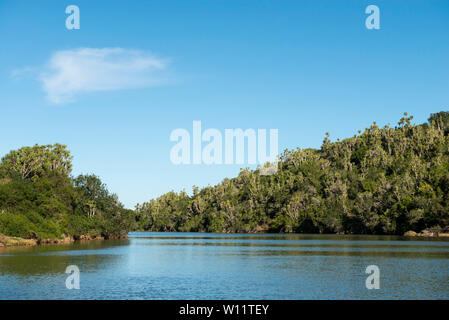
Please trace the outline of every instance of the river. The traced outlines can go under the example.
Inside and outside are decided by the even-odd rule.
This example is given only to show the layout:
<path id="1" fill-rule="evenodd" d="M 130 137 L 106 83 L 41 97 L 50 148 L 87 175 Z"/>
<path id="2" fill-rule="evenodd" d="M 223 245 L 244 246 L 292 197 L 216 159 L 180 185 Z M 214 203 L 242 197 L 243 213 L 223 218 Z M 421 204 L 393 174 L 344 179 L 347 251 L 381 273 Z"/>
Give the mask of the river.
<path id="1" fill-rule="evenodd" d="M 413 238 L 382 236 L 318 235 L 290 234 L 224 234 L 132 232 L 128 240 L 90 241 L 64 245 L 44 245 L 33 247 L 18 247 L 0 248 L 0 299 L 449 299 L 449 238 Z M 364 272 L 370 264 L 379 267 L 379 289 L 367 289 L 365 282 L 369 275 Z M 66 268 L 72 264 L 79 269 L 79 289 L 66 289 L 66 279 L 72 274 L 65 274 Z"/>

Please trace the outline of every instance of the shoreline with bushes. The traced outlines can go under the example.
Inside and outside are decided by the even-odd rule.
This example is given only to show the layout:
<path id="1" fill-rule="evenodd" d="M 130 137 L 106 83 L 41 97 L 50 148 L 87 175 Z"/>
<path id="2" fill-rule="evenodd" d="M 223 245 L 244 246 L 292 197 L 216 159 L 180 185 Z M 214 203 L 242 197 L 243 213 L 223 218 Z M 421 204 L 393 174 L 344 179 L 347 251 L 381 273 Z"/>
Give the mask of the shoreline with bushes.
<path id="1" fill-rule="evenodd" d="M 80 241 L 80 242 L 89 241 L 121 240 L 128 239 L 128 235 L 119 235 L 110 237 L 94 236 L 90 236 L 84 235 L 77 237 L 66 237 L 62 239 L 44 239 L 40 240 L 32 239 L 26 239 L 18 237 L 13 237 L 5 236 L 0 234 L 0 247 L 6 247 L 33 246 L 55 244 L 71 244 Z M 412 238 L 416 237 L 423 238 L 449 238 L 449 233 L 433 232 L 426 230 L 424 230 L 419 233 L 412 231 L 407 232 L 402 236 Z M 253 232 L 256 234 L 271 234 L 264 232 Z M 336 235 L 346 235 L 341 233 L 336 233 Z M 358 234 L 350 234 L 353 235 L 360 235 Z"/>
<path id="2" fill-rule="evenodd" d="M 428 123 L 412 124 L 412 117 L 405 114 L 394 128 L 389 125 L 380 127 L 375 123 L 353 137 L 332 142 L 327 132 L 320 149 L 307 149 L 285 150 L 279 159 L 277 172 L 272 175 L 262 175 L 259 168 L 254 170 L 244 169 L 234 178 L 226 178 L 218 185 L 201 188 L 194 186 L 192 194 L 171 191 L 142 204 L 138 204 L 134 210 L 124 208 L 115 194 L 111 194 L 100 178 L 92 174 L 71 175 L 72 157 L 64 144 L 38 145 L 14 150 L 3 157 L 0 163 L 0 234 L 6 235 L 4 243 L 32 245 L 32 243 L 58 243 L 62 241 L 119 238 L 134 230 L 177 232 L 244 233 L 271 233 L 397 235 L 431 237 L 438 236 L 447 237 L 449 232 L 449 111 L 429 115 Z"/>
<path id="3" fill-rule="evenodd" d="M 82 174 L 76 177 L 71 175 L 72 163 L 72 158 L 65 145 L 55 144 L 53 145 L 37 145 L 30 147 L 24 147 L 10 152 L 1 159 L 0 166 L 0 234 L 18 239 L 9 241 L 13 243 L 21 243 L 44 242 L 51 243 L 60 242 L 64 239 L 90 238 L 111 238 L 126 234 L 132 229 L 134 221 L 134 214 L 133 210 L 126 209 L 118 199 L 117 195 L 110 193 L 100 178 L 92 174 Z"/>

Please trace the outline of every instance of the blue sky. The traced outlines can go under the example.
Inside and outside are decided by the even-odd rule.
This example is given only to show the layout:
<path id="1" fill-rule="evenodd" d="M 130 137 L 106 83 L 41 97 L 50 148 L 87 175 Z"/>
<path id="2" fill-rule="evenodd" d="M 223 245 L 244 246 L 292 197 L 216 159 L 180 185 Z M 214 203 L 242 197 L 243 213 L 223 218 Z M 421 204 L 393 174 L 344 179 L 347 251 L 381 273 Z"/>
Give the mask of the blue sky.
<path id="1" fill-rule="evenodd" d="M 0 79 L 1 137 L 0 156 L 26 145 L 58 143 L 67 144 L 74 157 L 74 173 L 96 173 L 128 208 L 172 190 L 191 190 L 192 185 L 202 186 L 219 183 L 223 178 L 237 175 L 241 165 L 174 165 L 170 160 L 170 150 L 175 143 L 168 140 L 173 129 L 184 128 L 192 132 L 192 120 L 201 120 L 203 128 L 279 129 L 279 150 L 320 146 L 326 131 L 330 132 L 332 139 L 349 137 L 376 121 L 379 125 L 395 124 L 405 111 L 415 116 L 416 122 L 424 122 L 430 113 L 449 109 L 449 1 L 350 0 L 342 1 L 227 0 L 149 1 L 19 1 L 0 0 Z M 367 30 L 365 8 L 372 3 L 380 8 L 380 30 Z M 65 7 L 72 4 L 80 8 L 80 30 L 67 30 Z M 99 60 L 85 61 L 79 57 L 83 47 L 91 55 L 100 52 Z M 118 56 L 104 62 L 105 48 L 114 48 Z M 64 78 L 67 74 L 79 76 L 76 81 Z M 51 66 L 63 70 L 58 74 Z"/>

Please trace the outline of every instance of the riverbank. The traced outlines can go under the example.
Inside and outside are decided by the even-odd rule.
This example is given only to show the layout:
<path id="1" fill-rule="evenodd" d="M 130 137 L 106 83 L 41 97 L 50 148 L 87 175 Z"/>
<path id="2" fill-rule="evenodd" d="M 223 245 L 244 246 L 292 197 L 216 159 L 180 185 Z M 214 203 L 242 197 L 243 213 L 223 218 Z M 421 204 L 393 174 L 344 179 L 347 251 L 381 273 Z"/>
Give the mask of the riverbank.
<path id="1" fill-rule="evenodd" d="M 38 244 L 36 239 L 25 239 L 18 237 L 10 237 L 2 235 L 0 235 L 0 247 L 15 246 L 33 246 Z"/>
<path id="2" fill-rule="evenodd" d="M 435 232 L 430 231 L 426 230 L 421 231 L 423 232 L 418 233 L 413 231 L 409 231 L 405 233 L 404 232 L 404 236 L 411 237 L 449 237 L 449 233 Z"/>
<path id="3" fill-rule="evenodd" d="M 61 239 L 54 238 L 48 239 L 26 239 L 19 237 L 14 237 L 2 235 L 0 233 L 0 247 L 27 246 L 33 246 L 49 244 L 68 244 L 72 243 L 76 241 L 92 241 L 94 240 L 99 241 L 110 240 L 129 239 L 128 235 L 122 235 L 96 236 L 84 235 L 69 237 L 65 237 Z M 424 230 L 419 233 L 412 231 L 405 232 L 403 236 L 410 237 L 449 237 L 449 233 L 433 232 L 428 230 Z M 264 232 L 252 232 L 253 234 L 262 233 Z M 339 234 L 344 234 L 342 233 L 336 233 Z"/>
<path id="4" fill-rule="evenodd" d="M 53 238 L 55 239 L 26 239 L 19 237 L 13 237 L 2 235 L 0 233 L 0 247 L 23 246 L 34 246 L 44 244 L 69 244 L 78 241 L 104 240 L 128 239 L 128 235 L 110 235 L 105 237 L 101 236 L 95 236 L 85 235 L 69 237 L 65 237 L 61 239 Z"/>

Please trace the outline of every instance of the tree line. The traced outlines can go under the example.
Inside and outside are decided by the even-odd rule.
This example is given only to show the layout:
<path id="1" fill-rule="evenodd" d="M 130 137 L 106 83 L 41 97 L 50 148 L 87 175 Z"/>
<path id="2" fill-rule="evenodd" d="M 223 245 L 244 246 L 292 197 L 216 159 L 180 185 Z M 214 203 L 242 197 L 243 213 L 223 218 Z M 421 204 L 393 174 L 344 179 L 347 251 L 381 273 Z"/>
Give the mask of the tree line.
<path id="1" fill-rule="evenodd" d="M 260 175 L 261 167 L 254 170 L 242 169 L 237 177 L 224 180 L 216 186 L 194 187 L 191 196 L 184 191 L 166 193 L 156 199 L 137 205 L 134 211 L 124 208 L 115 194 L 110 193 L 104 183 L 95 175 L 72 176 L 72 157 L 64 144 L 36 145 L 9 152 L 0 162 L 0 234 L 35 239 L 92 236 L 110 237 L 125 234 L 132 230 L 200 232 L 276 232 L 378 234 L 402 234 L 409 230 L 418 232 L 425 229 L 447 230 L 449 225 L 449 112 L 439 112 L 430 116 L 427 123 L 417 125 L 412 123 L 412 117 L 405 114 L 394 128 L 388 125 L 381 128 L 375 123 L 353 137 L 332 142 L 327 133 L 320 149 L 307 149 L 285 150 L 279 158 L 277 174 Z"/>
<path id="2" fill-rule="evenodd" d="M 320 149 L 306 149 L 286 150 L 281 154 L 277 174 L 266 176 L 260 174 L 260 168 L 254 170 L 242 169 L 237 177 L 223 180 L 219 185 L 202 188 L 194 187 L 192 196 L 184 192 L 169 192 L 157 198 L 136 206 L 134 229 L 156 231 L 209 232 L 285 232 L 318 233 L 383 234 L 402 234 L 407 231 L 419 231 L 428 228 L 441 230 L 449 227 L 449 112 L 439 112 L 430 116 L 427 123 L 417 125 L 412 123 L 413 117 L 405 114 L 394 128 L 389 125 L 380 127 L 375 123 L 351 138 L 331 142 L 328 132 Z"/>
<path id="3" fill-rule="evenodd" d="M 67 237 L 79 238 L 83 236 L 100 236 L 106 238 L 126 234 L 132 227 L 135 221 L 133 211 L 125 209 L 115 194 L 111 194 L 96 175 L 80 175 L 76 177 L 71 176 L 72 158 L 65 145 L 55 144 L 53 145 L 37 145 L 12 151 L 3 157 L 0 163 L 0 234 L 31 239 L 55 239 Z"/>

